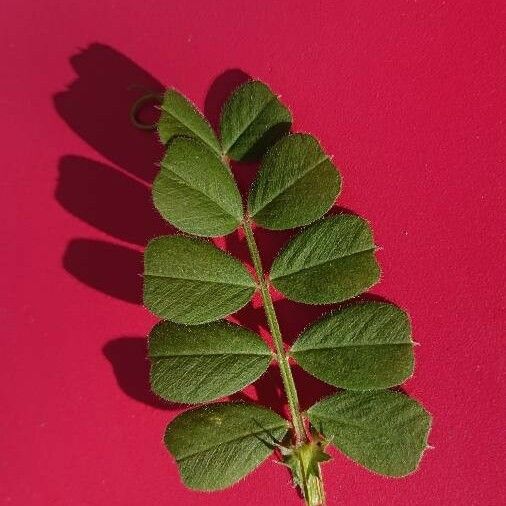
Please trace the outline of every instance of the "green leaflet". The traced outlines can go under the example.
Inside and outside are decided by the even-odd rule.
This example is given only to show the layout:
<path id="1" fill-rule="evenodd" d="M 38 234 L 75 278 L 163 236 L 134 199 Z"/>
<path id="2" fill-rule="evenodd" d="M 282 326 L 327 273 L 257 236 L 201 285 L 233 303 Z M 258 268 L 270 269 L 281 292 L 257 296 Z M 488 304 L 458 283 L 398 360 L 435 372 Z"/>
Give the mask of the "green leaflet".
<path id="1" fill-rule="evenodd" d="M 306 228 L 285 247 L 274 261 L 270 275 L 273 285 L 289 299 L 310 304 L 322 304 L 339 302 L 360 294 L 378 281 L 380 273 L 374 254 L 375 248 L 370 228 L 364 220 L 354 215 L 340 214 L 322 220 Z"/>
<path id="2" fill-rule="evenodd" d="M 266 228 L 280 230 L 306 225 L 322 217 L 331 207 L 340 191 L 341 181 L 339 173 L 314 137 L 306 134 L 292 134 L 281 139 L 269 150 L 263 159 L 262 164 L 249 196 L 248 205 L 249 211 L 256 222 Z"/>
<path id="3" fill-rule="evenodd" d="M 190 324 L 200 324 L 220 319 L 238 310 L 250 300 L 255 290 L 255 283 L 244 266 L 237 260 L 207 241 L 178 235 L 158 237 L 149 243 L 144 255 L 144 303 L 152 312 L 161 317 L 177 323 Z"/>
<path id="4" fill-rule="evenodd" d="M 289 131 L 291 124 L 291 115 L 289 111 L 279 100 L 265 84 L 259 81 L 250 81 L 237 88 L 228 99 L 222 111 L 220 126 L 223 152 L 234 160 L 248 161 L 258 160 L 264 153 L 266 149 Z"/>
<path id="5" fill-rule="evenodd" d="M 228 487 L 248 474 L 272 453 L 274 445 L 280 442 L 288 431 L 288 422 L 272 411 L 252 404 L 234 403 L 219 403 L 188 411 L 178 416 L 168 425 L 165 435 L 165 444 L 177 463 L 183 482 L 190 488 L 200 490 L 218 490 Z"/>
<path id="6" fill-rule="evenodd" d="M 410 325 L 407 314 L 392 304 L 376 302 L 367 302 L 351 306 L 326 316 L 305 330 L 292 347 L 291 354 L 297 361 L 301 367 L 321 380 L 338 387 L 354 390 L 364 390 L 385 388 L 400 384 L 412 375 L 413 367 L 413 355 Z"/>
<path id="7" fill-rule="evenodd" d="M 272 358 L 269 348 L 258 335 L 240 326 L 224 321 L 195 326 L 187 326 L 166 321 L 157 323 L 150 333 L 148 354 L 151 361 L 151 387 L 154 393 L 167 400 L 185 403 L 195 403 L 213 400 L 237 392 L 260 377 L 266 370 Z"/>
<path id="8" fill-rule="evenodd" d="M 208 146 L 212 151 L 219 155 L 221 154 L 220 145 L 209 123 L 193 104 L 189 100 L 174 89 L 169 89 L 165 92 L 161 106 L 161 114 L 158 123 L 158 133 L 161 141 L 166 144 L 173 138 L 181 136 L 198 139 Z"/>
<path id="9" fill-rule="evenodd" d="M 172 142 L 161 164 L 161 170 L 154 181 L 152 192 L 155 206 L 164 218 L 182 231 L 202 236 L 219 236 L 228 234 L 236 229 L 243 217 L 242 200 L 234 179 L 227 166 L 211 151 L 203 144 L 197 140 L 179 137 Z"/>
<path id="10" fill-rule="evenodd" d="M 312 425 L 350 458 L 370 470 L 387 476 L 398 477 L 404 476 L 416 470 L 422 455 L 427 446 L 427 440 L 431 422 L 431 416 L 419 403 L 403 394 L 386 390 L 371 392 L 346 392 L 332 396 L 312 406 L 307 412 Z"/>

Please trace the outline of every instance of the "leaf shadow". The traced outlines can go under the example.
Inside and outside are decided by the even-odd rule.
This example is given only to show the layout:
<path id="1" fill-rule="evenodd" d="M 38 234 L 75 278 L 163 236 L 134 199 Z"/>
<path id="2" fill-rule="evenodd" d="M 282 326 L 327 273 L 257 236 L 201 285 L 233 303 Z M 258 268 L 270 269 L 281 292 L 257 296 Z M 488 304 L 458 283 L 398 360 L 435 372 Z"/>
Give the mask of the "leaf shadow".
<path id="1" fill-rule="evenodd" d="M 103 346 L 102 351 L 104 355 L 111 365 L 118 385 L 123 392 L 131 398 L 150 406 L 159 409 L 177 409 L 182 407 L 176 404 L 171 404 L 157 397 L 151 392 L 149 382 L 149 362 L 147 358 L 147 343 L 146 338 L 125 336 L 113 339 L 109 341 Z"/>
<path id="2" fill-rule="evenodd" d="M 93 239 L 77 238 L 71 240 L 66 247 L 62 261 L 64 269 L 81 282 L 105 294 L 133 304 L 141 304 L 142 298 L 142 265 L 143 261 L 141 252 L 135 249 L 109 242 Z"/>
<path id="3" fill-rule="evenodd" d="M 62 207 L 70 213 L 91 226 L 113 237 L 143 247 L 151 238 L 163 234 L 172 233 L 176 230 L 162 219 L 152 204 L 149 186 L 110 165 L 97 162 L 84 157 L 73 155 L 65 155 L 60 159 L 58 167 L 59 172 L 55 198 Z"/>
<path id="4" fill-rule="evenodd" d="M 93 43 L 70 58 L 70 63 L 77 75 L 76 79 L 63 91 L 56 93 L 53 98 L 55 109 L 71 129 L 98 152 L 116 166 L 121 168 L 128 173 L 150 183 L 157 172 L 155 164 L 159 161 L 164 149 L 153 133 L 132 128 L 129 115 L 133 102 L 148 91 L 160 92 L 164 89 L 163 84 L 127 57 L 111 47 L 103 44 Z"/>

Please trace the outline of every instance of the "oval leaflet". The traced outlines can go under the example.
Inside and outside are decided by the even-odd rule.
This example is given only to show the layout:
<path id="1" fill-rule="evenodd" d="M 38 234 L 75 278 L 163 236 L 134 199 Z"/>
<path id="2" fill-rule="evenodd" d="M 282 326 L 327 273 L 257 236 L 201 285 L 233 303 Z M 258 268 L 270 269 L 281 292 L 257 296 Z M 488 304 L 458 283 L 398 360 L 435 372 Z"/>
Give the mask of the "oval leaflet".
<path id="1" fill-rule="evenodd" d="M 226 235 L 235 230 L 243 218 L 242 200 L 236 184 L 227 166 L 207 147 L 198 140 L 180 137 L 172 141 L 161 163 L 161 169 L 153 184 L 152 193 L 155 206 L 164 218 L 182 231 L 201 236 L 212 237 Z"/>
<path id="2" fill-rule="evenodd" d="M 266 149 L 289 131 L 291 124 L 291 115 L 289 111 L 272 92 L 267 85 L 259 81 L 249 81 L 238 87 L 229 98 L 223 107 L 220 124 L 223 152 L 233 160 L 250 161 L 258 160 L 264 153 Z"/>
<path id="3" fill-rule="evenodd" d="M 255 222 L 268 229 L 281 230 L 306 225 L 322 217 L 331 207 L 340 191 L 341 181 L 339 173 L 314 137 L 307 134 L 291 134 L 278 141 L 265 155 L 248 199 L 249 211 Z"/>
<path id="4" fill-rule="evenodd" d="M 161 114 L 157 126 L 159 137 L 163 144 L 166 144 L 174 138 L 183 136 L 198 139 L 208 146 L 215 153 L 220 155 L 221 151 L 219 143 L 210 124 L 198 109 L 184 96 L 174 89 L 167 89 L 164 94 L 160 108 Z"/>
<path id="5" fill-rule="evenodd" d="M 352 214 L 339 214 L 319 221 L 302 230 L 277 256 L 272 266 L 270 278 L 274 286 L 288 298 L 295 301 L 313 304 L 324 304 L 340 302 L 360 294 L 376 283 L 379 279 L 380 271 L 374 255 L 375 249 L 371 231 L 366 221 Z"/>
<path id="6" fill-rule="evenodd" d="M 311 424 L 345 454 L 353 460 L 370 470 L 390 477 L 402 477 L 415 471 L 426 448 L 431 422 L 431 416 L 419 403 L 403 394 L 386 390 L 372 392 L 357 392 L 347 391 L 327 398 L 314 405 L 307 411 Z"/>
<path id="7" fill-rule="evenodd" d="M 304 330 L 293 346 L 290 353 L 301 367 L 321 380 L 338 387 L 354 390 L 364 390 L 388 388 L 402 383 L 411 376 L 414 363 L 410 324 L 407 314 L 392 304 L 377 302 L 366 302 L 350 306 L 327 315 Z"/>
<path id="8" fill-rule="evenodd" d="M 255 283 L 242 263 L 205 240 L 176 235 L 156 238 L 149 243 L 144 255 L 144 304 L 155 314 L 176 323 L 189 324 L 200 324 L 220 319 L 240 309 L 251 299 L 256 287 Z"/>
<path id="9" fill-rule="evenodd" d="M 189 326 L 163 321 L 154 326 L 149 336 L 148 356 L 151 362 L 150 381 L 153 392 L 163 398 L 173 402 L 194 403 L 209 401 L 237 392 L 257 379 L 265 372 L 272 358 L 271 351 L 262 339 L 255 333 L 238 325 L 223 321 L 194 326 Z"/>
<path id="10" fill-rule="evenodd" d="M 271 410 L 256 405 L 243 403 L 218 403 L 184 412 L 178 416 L 168 425 L 165 435 L 165 444 L 177 463 L 183 481 L 190 488 L 198 490 L 218 490 L 228 487 L 250 473 L 273 452 L 274 443 L 280 443 L 288 430 L 288 422 Z"/>

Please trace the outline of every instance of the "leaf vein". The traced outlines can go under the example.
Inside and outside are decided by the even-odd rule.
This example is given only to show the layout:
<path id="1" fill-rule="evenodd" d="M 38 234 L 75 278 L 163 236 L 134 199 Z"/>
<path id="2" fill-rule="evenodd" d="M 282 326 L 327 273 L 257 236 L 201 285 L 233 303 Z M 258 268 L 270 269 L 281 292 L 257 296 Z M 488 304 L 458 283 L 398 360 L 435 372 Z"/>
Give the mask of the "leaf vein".
<path id="1" fill-rule="evenodd" d="M 223 445 L 227 445 L 236 441 L 241 441 L 249 437 L 253 437 L 258 435 L 263 434 L 271 430 L 287 428 L 286 424 L 279 423 L 271 426 L 266 426 L 259 430 L 245 433 L 226 440 L 221 441 L 217 444 L 211 445 L 206 448 L 196 451 L 190 453 L 185 455 L 176 457 L 176 461 L 179 462 L 189 459 L 198 455 L 206 453 L 210 451 L 215 451 Z"/>
<path id="2" fill-rule="evenodd" d="M 381 343 L 370 343 L 338 344 L 331 346 L 327 346 L 308 348 L 298 348 L 293 350 L 293 353 L 322 350 L 332 350 L 342 348 L 352 348 L 357 347 L 357 348 L 369 346 L 374 347 L 390 346 L 394 346 L 413 345 L 413 341 L 405 341 L 401 342 Z"/>
<path id="3" fill-rule="evenodd" d="M 197 138 L 202 141 L 212 149 L 214 153 L 222 155 L 216 148 L 216 146 L 211 143 L 203 137 L 198 133 L 188 124 L 180 117 L 179 117 L 172 111 L 167 110 L 167 108 L 162 105 L 161 108 L 165 113 L 174 119 L 178 121 L 186 128 L 191 132 L 197 135 Z M 203 120 L 207 127 L 209 126 L 205 117 L 199 115 L 199 118 Z M 193 106 L 192 104 L 192 108 L 194 108 Z"/>
<path id="4" fill-rule="evenodd" d="M 277 100 L 277 97 L 273 95 L 269 98 L 259 110 L 239 133 L 229 146 L 225 148 L 223 145 L 224 153 L 228 153 L 235 145 L 248 129 L 265 110 L 274 100 Z"/>
<path id="5" fill-rule="evenodd" d="M 286 185 L 277 192 L 259 208 L 252 213 L 254 216 L 264 209 L 269 205 L 283 193 L 288 189 L 294 185 L 308 174 L 319 167 L 321 164 L 330 159 L 328 156 L 324 156 L 324 157 L 314 164 L 302 172 L 296 175 L 296 177 L 288 182 Z"/>
<path id="6" fill-rule="evenodd" d="M 162 274 L 158 274 L 144 273 L 143 277 L 157 278 L 177 280 L 186 281 L 196 281 L 200 282 L 204 284 L 211 284 L 223 286 L 236 286 L 246 288 L 250 288 L 248 289 L 254 288 L 254 284 L 248 285 L 230 281 L 224 282 L 217 281 L 208 279 L 197 278 L 187 277 L 183 277 L 171 276 Z"/>
<path id="7" fill-rule="evenodd" d="M 290 275 L 297 274 L 304 271 L 339 260 L 357 255 L 368 252 L 375 251 L 375 247 L 372 247 L 361 250 L 355 251 L 352 253 L 350 253 L 333 258 L 328 259 L 320 262 L 316 262 L 306 266 L 299 268 L 295 270 L 285 272 L 282 276 L 271 276 L 271 279 L 279 279 L 290 276 Z"/>

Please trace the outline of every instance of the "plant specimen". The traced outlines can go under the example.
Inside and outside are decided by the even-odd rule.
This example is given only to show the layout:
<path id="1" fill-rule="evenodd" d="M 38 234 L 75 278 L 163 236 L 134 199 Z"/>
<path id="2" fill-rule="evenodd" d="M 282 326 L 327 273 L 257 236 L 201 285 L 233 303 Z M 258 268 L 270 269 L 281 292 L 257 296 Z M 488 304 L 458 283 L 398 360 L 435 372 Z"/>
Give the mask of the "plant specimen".
<path id="1" fill-rule="evenodd" d="M 290 349 L 286 351 L 270 290 L 271 284 L 288 299 L 304 304 L 332 304 L 355 298 L 375 284 L 380 276 L 371 229 L 366 221 L 352 214 L 325 215 L 333 205 L 341 189 L 340 174 L 316 138 L 308 134 L 290 133 L 291 113 L 262 81 L 249 81 L 235 90 L 222 109 L 219 139 L 196 106 L 172 88 L 163 95 L 157 133 L 167 149 L 152 189 L 154 205 L 164 218 L 185 234 L 154 238 L 145 250 L 144 303 L 161 320 L 149 334 L 150 381 L 153 392 L 166 400 L 190 404 L 204 403 L 177 416 L 166 428 L 165 445 L 176 460 L 183 482 L 192 489 L 209 491 L 226 488 L 247 475 L 274 452 L 288 468 L 307 506 L 325 505 L 321 465 L 330 458 L 324 449 L 330 444 L 367 469 L 388 476 L 405 476 L 415 470 L 426 447 L 431 418 L 425 409 L 414 400 L 389 388 L 402 384 L 413 372 L 413 343 L 407 313 L 390 303 L 371 301 L 342 305 L 305 329 Z M 274 361 L 278 364 L 289 409 L 289 420 L 265 406 L 242 402 L 213 402 L 239 391 L 259 378 Z M 302 413 L 291 368 L 294 362 L 317 378 L 340 389 Z M 260 292 L 273 344 L 273 350 L 253 331 L 224 320 L 250 302 L 255 290 Z M 264 270 L 253 227 L 279 230 L 303 227 L 278 254 L 268 274 Z M 251 274 L 241 262 L 206 239 L 229 234 L 242 228 L 255 272 Z M 228 161 L 262 161 L 244 206 Z"/>

